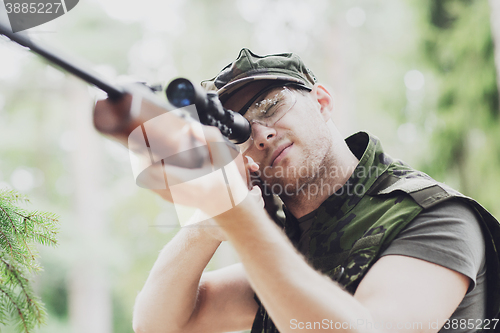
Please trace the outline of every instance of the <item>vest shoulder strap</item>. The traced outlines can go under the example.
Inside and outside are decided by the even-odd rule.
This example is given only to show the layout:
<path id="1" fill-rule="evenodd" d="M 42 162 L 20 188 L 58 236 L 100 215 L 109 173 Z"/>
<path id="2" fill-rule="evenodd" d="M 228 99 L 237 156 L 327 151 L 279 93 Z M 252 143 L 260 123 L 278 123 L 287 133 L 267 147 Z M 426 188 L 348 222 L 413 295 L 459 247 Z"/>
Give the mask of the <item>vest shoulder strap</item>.
<path id="1" fill-rule="evenodd" d="M 367 194 L 371 196 L 389 194 L 398 190 L 406 193 L 411 196 L 416 203 L 425 209 L 429 208 L 442 202 L 454 197 L 464 197 L 462 194 L 422 173 L 415 173 L 415 175 L 405 176 L 401 177 L 390 173 L 385 173 L 379 177 L 379 178 L 369 191 Z"/>

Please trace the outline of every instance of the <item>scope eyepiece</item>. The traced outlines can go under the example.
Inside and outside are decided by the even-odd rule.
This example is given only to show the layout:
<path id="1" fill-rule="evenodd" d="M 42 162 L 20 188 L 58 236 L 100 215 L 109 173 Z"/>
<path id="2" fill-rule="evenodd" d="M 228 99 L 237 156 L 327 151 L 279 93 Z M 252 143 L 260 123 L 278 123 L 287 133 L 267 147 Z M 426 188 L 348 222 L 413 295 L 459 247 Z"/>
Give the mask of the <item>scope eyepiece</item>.
<path id="1" fill-rule="evenodd" d="M 189 80 L 183 78 L 179 78 L 172 81 L 168 86 L 166 90 L 166 94 L 168 99 L 170 103 L 177 107 L 184 107 L 195 103 L 196 95 L 195 89 L 193 85 Z"/>
<path id="2" fill-rule="evenodd" d="M 251 133 L 251 127 L 249 121 L 240 114 L 231 110 L 225 109 L 220 102 L 216 92 L 207 92 L 200 86 L 194 85 L 190 80 L 183 78 L 177 78 L 170 83 L 166 90 L 166 95 L 170 103 L 179 108 L 195 104 L 198 114 L 200 122 L 205 125 L 216 126 L 221 132 L 225 136 L 234 143 L 239 144 L 248 140 Z"/>

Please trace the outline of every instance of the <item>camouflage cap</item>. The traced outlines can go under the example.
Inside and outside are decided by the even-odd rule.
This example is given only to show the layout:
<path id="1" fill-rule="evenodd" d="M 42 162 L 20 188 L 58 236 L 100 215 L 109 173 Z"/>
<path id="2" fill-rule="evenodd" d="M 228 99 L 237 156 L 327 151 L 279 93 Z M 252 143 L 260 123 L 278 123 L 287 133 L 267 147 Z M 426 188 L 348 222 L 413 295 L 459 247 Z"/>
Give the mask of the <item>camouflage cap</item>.
<path id="1" fill-rule="evenodd" d="M 230 95 L 249 83 L 256 80 L 276 80 L 288 82 L 293 82 L 305 87 L 311 89 L 317 80 L 313 73 L 307 68 L 298 55 L 291 53 L 286 53 L 261 56 L 254 54 L 248 48 L 243 48 L 240 52 L 236 60 L 228 65 L 213 79 L 202 81 L 201 85 L 207 90 L 217 90 L 219 97 L 223 103 Z"/>

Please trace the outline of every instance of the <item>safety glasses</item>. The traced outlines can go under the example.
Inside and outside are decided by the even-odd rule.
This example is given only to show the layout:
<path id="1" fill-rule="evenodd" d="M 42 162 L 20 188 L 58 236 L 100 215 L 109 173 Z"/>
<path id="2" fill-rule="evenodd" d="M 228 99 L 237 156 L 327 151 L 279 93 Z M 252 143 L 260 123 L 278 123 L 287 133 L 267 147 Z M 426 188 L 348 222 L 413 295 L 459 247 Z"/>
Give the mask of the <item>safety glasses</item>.
<path id="1" fill-rule="evenodd" d="M 252 104 L 245 113 L 245 118 L 247 118 L 253 128 L 257 124 L 268 127 L 274 126 L 296 103 L 296 94 L 286 87 L 282 87 L 281 89 L 261 100 Z M 254 133 L 252 129 L 252 134 L 248 140 L 242 144 L 238 145 L 243 153 L 253 145 L 254 141 L 253 137 Z"/>

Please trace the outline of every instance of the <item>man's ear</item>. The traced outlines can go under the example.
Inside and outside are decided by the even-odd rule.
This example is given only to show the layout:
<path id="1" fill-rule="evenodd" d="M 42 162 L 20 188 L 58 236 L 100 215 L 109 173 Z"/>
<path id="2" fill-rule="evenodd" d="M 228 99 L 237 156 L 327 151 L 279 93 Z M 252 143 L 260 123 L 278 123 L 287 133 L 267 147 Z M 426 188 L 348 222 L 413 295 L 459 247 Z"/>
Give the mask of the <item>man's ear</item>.
<path id="1" fill-rule="evenodd" d="M 314 99 L 319 103 L 320 107 L 320 111 L 326 123 L 331 118 L 334 109 L 333 98 L 327 89 L 323 85 L 319 84 L 315 84 L 311 93 Z"/>

